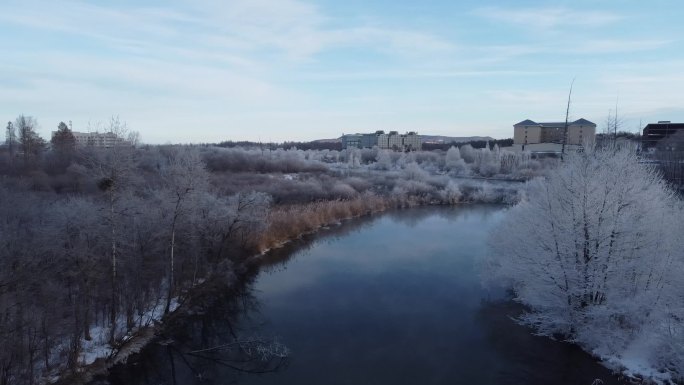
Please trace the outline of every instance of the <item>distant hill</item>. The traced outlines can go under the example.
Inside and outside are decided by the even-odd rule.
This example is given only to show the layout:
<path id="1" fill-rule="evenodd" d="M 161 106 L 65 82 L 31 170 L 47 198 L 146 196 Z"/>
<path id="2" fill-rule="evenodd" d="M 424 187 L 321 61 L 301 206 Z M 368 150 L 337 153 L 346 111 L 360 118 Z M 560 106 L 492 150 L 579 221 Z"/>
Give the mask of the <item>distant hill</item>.
<path id="1" fill-rule="evenodd" d="M 475 141 L 493 141 L 494 138 L 487 136 L 482 136 L 460 137 L 443 136 L 435 135 L 419 135 L 424 143 L 450 143 L 454 142 L 459 143 Z"/>
<path id="2" fill-rule="evenodd" d="M 424 143 L 453 143 L 451 142 L 461 143 L 475 141 L 493 141 L 494 138 L 487 136 L 456 137 L 447 136 L 431 135 L 419 135 Z M 320 139 L 312 141 L 318 143 L 332 143 L 341 142 L 341 138 L 334 138 L 332 139 Z"/>

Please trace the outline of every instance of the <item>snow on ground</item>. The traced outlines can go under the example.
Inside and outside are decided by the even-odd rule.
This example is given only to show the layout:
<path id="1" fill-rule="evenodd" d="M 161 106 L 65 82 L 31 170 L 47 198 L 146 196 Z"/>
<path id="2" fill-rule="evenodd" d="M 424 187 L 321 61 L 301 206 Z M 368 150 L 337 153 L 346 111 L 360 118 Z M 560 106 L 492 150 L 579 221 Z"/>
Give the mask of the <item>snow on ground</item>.
<path id="1" fill-rule="evenodd" d="M 82 347 L 79 362 L 85 365 L 91 364 L 97 359 L 107 357 L 111 354 L 112 350 L 108 342 L 108 339 L 110 328 L 99 326 L 94 326 L 90 328 L 90 334 L 92 338 L 90 341 L 83 339 L 81 340 Z"/>
<path id="2" fill-rule="evenodd" d="M 626 376 L 634 379 L 643 378 L 648 379 L 658 384 L 673 384 L 672 378 L 670 373 L 657 370 L 652 358 L 652 354 L 658 347 L 658 340 L 657 336 L 651 333 L 641 333 L 639 337 L 631 343 L 620 357 L 614 356 L 609 356 L 605 359 L 607 366 L 620 370 Z"/>
<path id="3" fill-rule="evenodd" d="M 91 340 L 82 339 L 81 343 L 82 345 L 81 353 L 78 360 L 84 365 L 89 365 L 99 358 L 105 358 L 112 355 L 113 350 L 109 343 L 109 339 L 111 328 L 97 325 L 93 325 L 90 329 Z M 135 327 L 125 335 L 121 334 L 126 328 L 126 320 L 123 315 L 118 317 L 116 323 L 117 339 L 125 341 L 131 338 L 133 334 L 141 328 L 156 322 L 160 321 L 164 314 L 165 305 L 165 301 L 159 301 L 155 306 L 135 318 L 136 323 Z M 170 304 L 169 311 L 173 312 L 179 307 L 178 298 L 173 298 Z"/>
<path id="4" fill-rule="evenodd" d="M 655 369 L 646 357 L 642 354 L 635 352 L 636 354 L 620 357 L 613 356 L 605 359 L 604 362 L 605 366 L 612 370 L 622 373 L 623 375 L 640 383 L 640 379 L 647 379 L 658 385 L 674 384 L 670 373 L 664 373 Z"/>

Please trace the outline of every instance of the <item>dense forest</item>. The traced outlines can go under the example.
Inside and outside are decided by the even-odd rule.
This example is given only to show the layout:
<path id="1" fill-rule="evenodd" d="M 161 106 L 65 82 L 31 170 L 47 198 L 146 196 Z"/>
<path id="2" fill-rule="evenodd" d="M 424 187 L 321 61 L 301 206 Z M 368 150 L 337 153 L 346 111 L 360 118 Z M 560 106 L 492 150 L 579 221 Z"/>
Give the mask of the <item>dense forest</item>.
<path id="1" fill-rule="evenodd" d="M 474 178 L 527 179 L 554 165 L 555 159 L 544 163 L 525 154 L 505 152 L 496 147 L 476 149 L 469 145 L 443 151 L 404 153 L 375 149 L 313 150 L 253 147 L 179 146 L 150 146 L 138 144 L 138 135 L 127 130 L 124 123 L 114 118 L 105 129 L 123 139 L 109 148 L 77 145 L 69 127 L 61 122 L 49 143 L 36 133 L 37 120 L 23 115 L 7 125 L 7 140 L 0 150 L 0 262 L 0 354 L 0 384 L 32 383 L 38 378 L 76 370 L 98 358 L 112 355 L 130 336 L 174 310 L 191 289 L 215 276 L 232 279 L 245 259 L 323 225 L 393 207 L 470 202 L 517 202 L 520 182 L 486 182 Z"/>

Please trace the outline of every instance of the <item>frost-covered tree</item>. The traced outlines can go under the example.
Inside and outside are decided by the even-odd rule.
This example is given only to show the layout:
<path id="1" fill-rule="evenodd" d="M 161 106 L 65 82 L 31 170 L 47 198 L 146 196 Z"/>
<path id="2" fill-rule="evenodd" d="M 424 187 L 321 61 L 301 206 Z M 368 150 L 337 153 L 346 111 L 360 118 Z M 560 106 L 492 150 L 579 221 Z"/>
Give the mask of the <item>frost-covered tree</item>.
<path id="1" fill-rule="evenodd" d="M 639 163 L 635 154 L 627 149 L 606 148 L 568 156 L 563 164 L 545 179 L 537 179 L 530 183 L 526 198 L 510 211 L 507 216 L 493 233 L 491 241 L 493 252 L 488 262 L 489 278 L 512 286 L 516 299 L 528 306 L 529 311 L 520 319 L 544 335 L 562 335 L 596 353 L 608 357 L 618 357 L 668 320 L 681 319 L 682 314 L 673 314 L 674 308 L 681 309 L 681 287 L 678 283 L 682 273 L 681 204 L 653 168 Z M 643 353 L 653 365 L 659 365 L 655 349 Z"/>
<path id="2" fill-rule="evenodd" d="M 392 169 L 392 161 L 389 150 L 381 149 L 377 151 L 376 159 L 375 168 L 379 170 L 388 170 Z"/>
<path id="3" fill-rule="evenodd" d="M 114 343 L 116 330 L 116 323 L 119 307 L 119 247 L 121 243 L 121 222 L 127 211 L 131 201 L 128 197 L 132 182 L 136 177 L 134 170 L 135 166 L 135 154 L 131 146 L 122 142 L 119 142 L 105 151 L 94 151 L 86 156 L 90 165 L 90 172 L 97 181 L 97 186 L 104 196 L 102 211 L 103 218 L 107 224 L 108 229 L 111 281 L 110 322 L 111 326 L 110 341 Z M 110 121 L 108 132 L 113 132 L 120 138 L 125 137 L 128 131 L 125 123 L 114 117 Z"/>
<path id="4" fill-rule="evenodd" d="M 467 145 L 464 145 L 459 148 L 460 152 L 460 155 L 466 163 L 472 163 L 475 161 L 476 151 L 470 144 L 465 144 Z"/>
<path id="5" fill-rule="evenodd" d="M 259 237 L 267 223 L 267 219 L 272 200 L 268 194 L 261 192 L 241 192 L 229 197 L 220 197 L 210 194 L 205 194 L 202 198 L 201 205 L 200 218 L 197 224 L 199 235 L 203 240 L 212 261 L 220 261 L 226 258 L 232 258 L 231 253 L 236 250 L 249 248 L 260 241 Z"/>
<path id="6" fill-rule="evenodd" d="M 511 174 L 525 164 L 525 160 L 528 156 L 527 153 L 521 152 L 513 152 L 502 150 L 498 150 L 498 156 L 500 167 L 500 172 L 503 174 Z"/>
<path id="7" fill-rule="evenodd" d="M 454 181 L 449 181 L 443 192 L 444 196 L 443 197 L 444 202 L 451 204 L 456 204 L 461 200 L 463 195 L 458 185 Z"/>
<path id="8" fill-rule="evenodd" d="M 357 148 L 348 148 L 346 151 L 347 162 L 350 167 L 353 168 L 357 168 L 360 166 L 361 158 L 361 150 Z"/>
<path id="9" fill-rule="evenodd" d="M 406 180 L 425 181 L 429 178 L 429 173 L 424 170 L 415 162 L 413 162 L 406 164 L 403 171 L 403 175 Z"/>
<path id="10" fill-rule="evenodd" d="M 488 145 L 476 152 L 474 168 L 480 175 L 488 177 L 499 173 L 500 167 L 500 162 L 498 158 L 498 154 L 491 151 L 488 146 Z"/>
<path id="11" fill-rule="evenodd" d="M 195 148 L 187 147 L 181 147 L 173 151 L 168 158 L 167 166 L 161 171 L 164 187 L 161 192 L 162 198 L 162 208 L 168 217 L 169 235 L 169 255 L 168 290 L 165 314 L 169 312 L 171 299 L 175 288 L 175 256 L 177 237 L 177 231 L 179 223 L 199 210 L 197 203 L 198 197 L 205 192 L 209 184 L 209 175 L 199 153 Z"/>
<path id="12" fill-rule="evenodd" d="M 23 153 L 24 162 L 24 166 L 29 167 L 38 158 L 45 147 L 45 141 L 40 137 L 36 131 L 38 124 L 35 118 L 30 116 L 20 115 L 16 120 L 13 127 L 17 128 L 20 148 Z"/>
<path id="13" fill-rule="evenodd" d="M 465 162 L 461 156 L 460 151 L 457 147 L 453 146 L 446 152 L 445 159 L 445 166 L 448 171 L 458 174 L 462 174 L 466 173 L 467 169 Z"/>
<path id="14" fill-rule="evenodd" d="M 6 128 L 6 132 L 5 143 L 8 148 L 10 157 L 10 161 L 14 154 L 14 150 L 16 146 L 16 133 L 14 125 L 10 120 L 7 124 Z"/>

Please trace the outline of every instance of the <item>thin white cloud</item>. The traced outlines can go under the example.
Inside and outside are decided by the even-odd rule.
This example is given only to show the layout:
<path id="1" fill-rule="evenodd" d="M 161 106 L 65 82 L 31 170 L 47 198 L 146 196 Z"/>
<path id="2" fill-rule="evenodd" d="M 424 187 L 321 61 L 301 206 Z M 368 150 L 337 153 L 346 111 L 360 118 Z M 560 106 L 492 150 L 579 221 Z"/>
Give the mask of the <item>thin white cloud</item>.
<path id="1" fill-rule="evenodd" d="M 649 113 L 662 109 L 680 109 L 684 101 L 680 90 L 684 87 L 684 75 L 677 69 L 668 67 L 666 62 L 658 73 L 651 71 L 645 73 L 641 71 L 620 71 L 604 74 L 598 81 L 601 88 L 612 90 L 620 93 L 620 104 L 625 106 L 624 111 L 629 111 L 633 113 Z"/>
<path id="2" fill-rule="evenodd" d="M 266 81 L 227 69 L 203 66 L 193 63 L 181 63 L 145 58 L 131 58 L 124 60 L 113 60 L 85 54 L 67 54 L 56 52 L 37 54 L 17 54 L 19 61 L 30 62 L 45 60 L 49 62 L 50 66 L 34 69 L 0 63 L 0 68 L 7 72 L 12 72 L 29 79 L 45 79 L 97 85 L 111 89 L 128 89 L 131 95 L 142 95 L 150 93 L 167 96 L 172 95 L 181 99 L 207 99 L 225 96 L 234 101 L 283 101 L 292 95 Z"/>
<path id="3" fill-rule="evenodd" d="M 566 98 L 565 90 L 555 89 L 539 91 L 540 90 L 516 90 L 504 89 L 502 90 L 494 90 L 486 92 L 494 101 L 509 104 L 532 105 L 536 106 L 545 105 L 557 105 L 562 106 L 564 98 Z"/>
<path id="4" fill-rule="evenodd" d="M 622 19 L 623 16 L 610 12 L 591 10 L 574 10 L 563 7 L 508 8 L 498 7 L 483 7 L 475 10 L 473 13 L 478 16 L 494 21 L 523 26 L 541 32 L 545 32 L 545 30 L 563 27 L 598 27 L 613 23 Z"/>
<path id="5" fill-rule="evenodd" d="M 357 46 L 362 45 L 369 46 L 376 46 L 379 51 L 392 52 L 403 54 L 409 53 L 413 54 L 431 52 L 450 52 L 455 48 L 453 44 L 436 36 L 416 31 L 384 28 L 368 26 L 364 26 L 325 31 L 320 35 L 325 42 L 332 47 Z"/>
<path id="6" fill-rule="evenodd" d="M 407 80 L 434 79 L 469 78 L 473 78 L 511 76 L 537 76 L 557 73 L 554 71 L 499 70 L 461 70 L 455 69 L 451 70 L 447 69 L 441 70 L 400 70 L 388 69 L 380 71 L 364 71 L 328 72 L 310 73 L 300 77 L 305 80 L 322 81 L 351 81 L 374 80 L 386 79 Z"/>
<path id="7" fill-rule="evenodd" d="M 400 53 L 446 50 L 452 47 L 450 43 L 434 35 L 419 31 L 364 25 L 337 25 L 312 4 L 296 0 L 235 0 L 227 2 L 211 0 L 201 0 L 190 3 L 179 3 L 180 10 L 170 11 L 165 8 L 144 7 L 123 10 L 111 5 L 98 5 L 81 1 L 68 1 L 57 3 L 34 2 L 29 0 L 24 2 L 11 1 L 0 14 L 0 22 L 38 29 L 67 33 L 99 40 L 108 44 L 113 48 L 131 52 L 143 53 L 147 49 L 155 49 L 183 45 L 199 50 L 220 48 L 244 55 L 253 55 L 266 52 L 276 52 L 286 59 L 302 60 L 327 50 L 348 46 L 362 46 L 370 50 Z"/>
<path id="8" fill-rule="evenodd" d="M 666 39 L 649 39 L 645 40 L 625 39 L 596 39 L 576 43 L 572 46 L 565 49 L 560 50 L 560 52 L 574 54 L 597 54 L 624 53 L 644 51 L 659 49 L 669 45 L 673 41 Z"/>
<path id="9" fill-rule="evenodd" d="M 590 55 L 595 56 L 622 53 L 632 53 L 662 49 L 674 42 L 668 39 L 604 39 L 571 37 L 557 38 L 553 42 L 545 43 L 514 44 L 508 45 L 488 45 L 471 47 L 469 52 L 476 52 L 479 56 L 484 57 L 481 61 L 494 63 L 507 61 L 525 56 L 554 54 L 571 55 Z"/>

